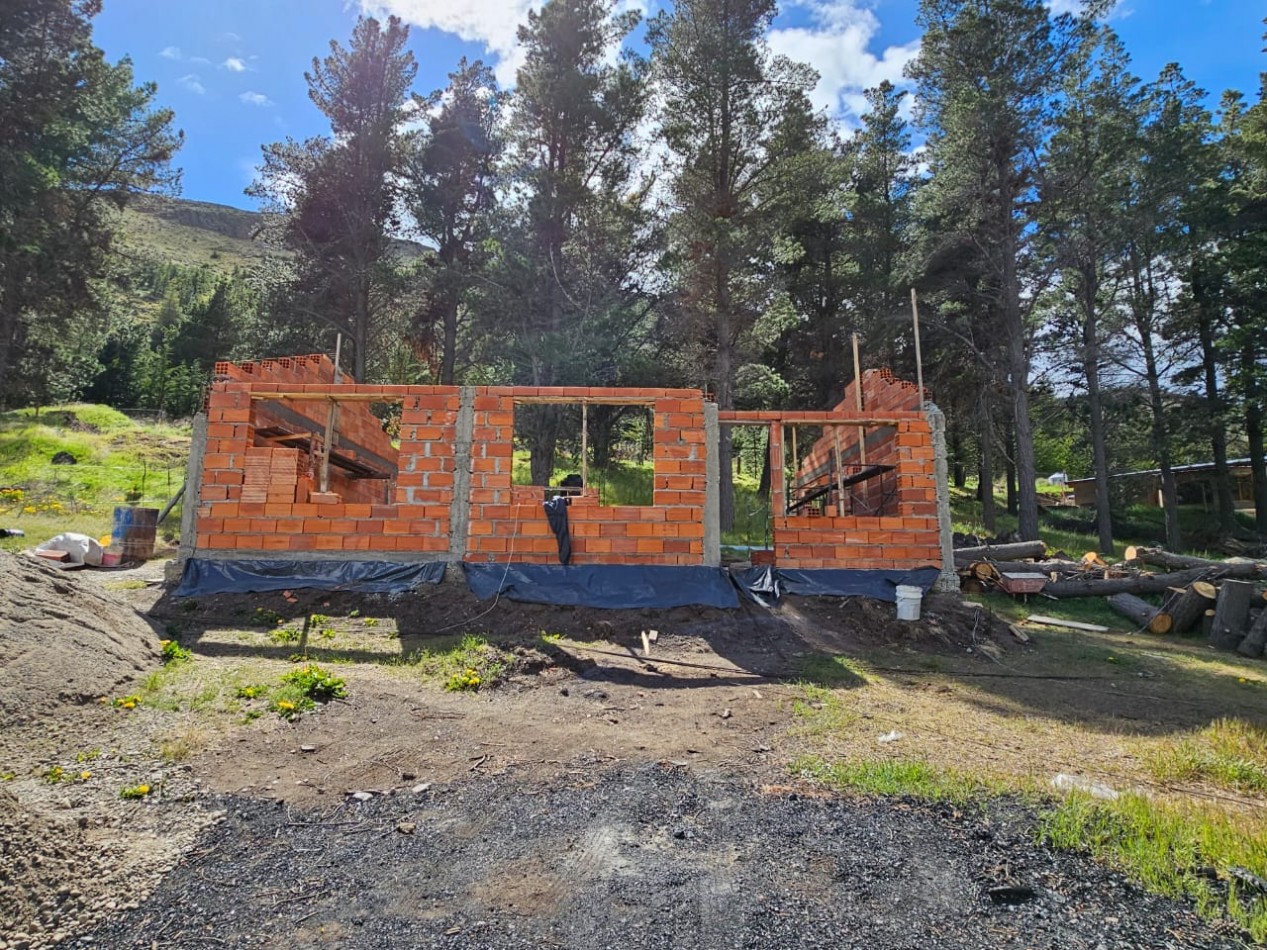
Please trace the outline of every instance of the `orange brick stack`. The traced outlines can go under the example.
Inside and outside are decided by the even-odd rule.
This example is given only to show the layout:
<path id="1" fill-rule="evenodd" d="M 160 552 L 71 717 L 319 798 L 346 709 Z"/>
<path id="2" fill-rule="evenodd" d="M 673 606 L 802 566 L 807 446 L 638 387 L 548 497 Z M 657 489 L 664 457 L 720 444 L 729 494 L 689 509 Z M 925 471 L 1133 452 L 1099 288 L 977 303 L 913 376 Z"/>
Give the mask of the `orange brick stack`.
<path id="1" fill-rule="evenodd" d="M 241 501 L 251 503 L 293 504 L 296 500 L 296 492 L 301 462 L 299 449 L 253 447 L 247 449 Z"/>

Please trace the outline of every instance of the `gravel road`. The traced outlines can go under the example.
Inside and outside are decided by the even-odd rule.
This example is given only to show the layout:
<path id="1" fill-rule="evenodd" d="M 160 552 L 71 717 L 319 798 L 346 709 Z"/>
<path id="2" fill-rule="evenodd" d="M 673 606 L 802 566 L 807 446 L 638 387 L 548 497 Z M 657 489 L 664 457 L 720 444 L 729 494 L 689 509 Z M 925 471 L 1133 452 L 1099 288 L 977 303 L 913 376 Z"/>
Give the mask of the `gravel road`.
<path id="1" fill-rule="evenodd" d="M 653 764 L 603 772 L 579 761 L 549 786 L 493 776 L 375 796 L 367 801 L 335 800 L 323 809 L 302 811 L 274 801 L 224 797 L 225 819 L 201 837 L 178 868 L 141 904 L 77 943 L 114 947 L 446 947 L 851 948 L 1230 948 L 1242 946 L 1233 934 L 1219 933 L 1179 904 L 1149 895 L 1086 859 L 1035 847 L 1023 813 L 965 816 L 945 808 L 841 800 L 788 787 L 758 788 L 731 775 Z"/>

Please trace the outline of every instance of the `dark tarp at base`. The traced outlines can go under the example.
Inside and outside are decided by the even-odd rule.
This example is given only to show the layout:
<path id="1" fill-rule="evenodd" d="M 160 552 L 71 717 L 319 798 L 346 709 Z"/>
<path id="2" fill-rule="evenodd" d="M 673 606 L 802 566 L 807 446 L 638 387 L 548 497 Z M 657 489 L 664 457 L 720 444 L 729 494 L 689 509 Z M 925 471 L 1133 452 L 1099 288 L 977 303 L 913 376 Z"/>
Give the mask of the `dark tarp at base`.
<path id="1" fill-rule="evenodd" d="M 441 561 L 417 562 L 322 560 L 210 559 L 194 557 L 186 562 L 181 582 L 172 595 L 176 597 L 203 596 L 222 593 L 257 593 L 303 588 L 331 591 L 350 591 L 362 593 L 397 593 L 410 590 L 424 583 L 439 584 L 444 578 L 446 563 Z"/>
<path id="2" fill-rule="evenodd" d="M 663 608 L 699 606 L 733 609 L 739 606 L 737 593 L 729 575 L 721 568 L 696 566 L 617 565 L 483 564 L 463 563 L 469 589 L 480 599 L 486 600 L 499 594 L 517 602 L 616 609 Z"/>
<path id="3" fill-rule="evenodd" d="M 896 586 L 901 585 L 917 587 L 925 594 L 933 587 L 940 573 L 938 568 L 930 567 L 908 570 L 820 569 L 803 570 L 761 566 L 738 571 L 732 575 L 737 586 L 758 604 L 776 601 L 784 594 L 803 596 L 832 596 L 841 597 L 858 596 L 896 603 Z"/>

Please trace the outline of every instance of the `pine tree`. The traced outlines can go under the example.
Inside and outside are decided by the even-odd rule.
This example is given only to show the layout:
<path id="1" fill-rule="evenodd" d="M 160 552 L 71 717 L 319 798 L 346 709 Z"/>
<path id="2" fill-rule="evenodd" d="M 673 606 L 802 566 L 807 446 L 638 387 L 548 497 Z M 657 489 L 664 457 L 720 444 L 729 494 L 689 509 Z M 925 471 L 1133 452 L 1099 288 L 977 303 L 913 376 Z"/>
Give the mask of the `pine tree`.
<path id="1" fill-rule="evenodd" d="M 264 147 L 264 167 L 247 193 L 264 200 L 268 209 L 278 217 L 282 243 L 296 254 L 295 279 L 290 292 L 297 310 L 311 319 L 327 322 L 346 334 L 353 348 L 355 376 L 365 380 L 371 349 L 380 343 L 378 328 L 393 300 L 396 277 L 392 236 L 398 229 L 398 174 L 404 162 L 401 127 L 406 115 L 406 103 L 417 66 L 406 47 L 409 29 L 393 16 L 383 25 L 375 18 L 359 18 L 348 48 L 332 40 L 328 57 L 314 58 L 310 72 L 305 73 L 310 98 L 330 122 L 332 136 L 299 142 L 290 139 Z"/>

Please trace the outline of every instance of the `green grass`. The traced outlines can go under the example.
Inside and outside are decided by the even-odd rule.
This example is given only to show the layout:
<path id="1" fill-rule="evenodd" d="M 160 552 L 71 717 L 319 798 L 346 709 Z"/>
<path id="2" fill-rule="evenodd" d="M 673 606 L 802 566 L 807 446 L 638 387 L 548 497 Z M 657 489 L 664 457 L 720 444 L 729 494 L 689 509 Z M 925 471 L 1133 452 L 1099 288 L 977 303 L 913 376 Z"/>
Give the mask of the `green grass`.
<path id="1" fill-rule="evenodd" d="M 588 487 L 597 489 L 601 504 L 608 506 L 624 505 L 637 506 L 649 506 L 653 504 L 654 481 L 654 460 L 648 459 L 641 463 L 630 461 L 613 461 L 608 467 L 600 469 L 591 466 L 588 470 Z M 515 450 L 513 458 L 512 483 L 516 485 L 531 485 L 530 453 L 525 449 Z M 556 455 L 552 482 L 556 484 L 569 474 L 580 474 L 579 458 L 561 452 Z"/>
<path id="2" fill-rule="evenodd" d="M 420 672 L 424 677 L 449 684 L 472 670 L 479 679 L 480 688 L 492 687 L 507 676 L 512 666 L 509 656 L 480 636 L 468 634 L 460 637 L 450 638 L 440 638 L 442 644 L 416 651 L 397 661 L 394 665 L 406 665 Z"/>
<path id="3" fill-rule="evenodd" d="M 911 798 L 924 802 L 945 802 L 962 807 L 978 802 L 984 796 L 1001 794 L 1009 789 L 1001 783 L 990 781 L 965 771 L 938 768 L 922 762 L 906 760 L 878 760 L 829 763 L 816 756 L 806 756 L 795 761 L 791 767 L 794 773 L 817 782 L 840 792 L 870 796 Z"/>
<path id="4" fill-rule="evenodd" d="M 964 594 L 964 600 L 982 604 L 997 616 L 1010 622 L 1020 622 L 1032 615 L 1042 615 L 1072 621 L 1101 625 L 1113 630 L 1126 632 L 1136 629 L 1129 621 L 1112 611 L 1102 597 L 1067 598 L 1054 600 L 1032 595 L 1026 600 L 1015 598 L 1000 591 Z"/>
<path id="5" fill-rule="evenodd" d="M 161 508 L 183 484 L 189 449 L 189 430 L 179 426 L 136 423 L 121 413 L 103 406 L 76 404 L 39 410 L 25 409 L 0 414 L 0 527 L 23 529 L 27 537 L 0 539 L 0 548 L 15 550 L 33 545 L 63 531 L 74 531 L 98 538 L 110 532 L 114 506 L 132 503 Z M 77 459 L 74 465 L 52 465 L 52 458 L 60 452 L 68 452 Z M 179 522 L 178 510 L 165 522 L 164 529 L 170 532 Z"/>
<path id="6" fill-rule="evenodd" d="M 1148 765 L 1153 775 L 1161 781 L 1201 781 L 1233 791 L 1267 793 L 1267 731 L 1238 719 L 1225 718 L 1216 721 L 1204 729 L 1174 746 L 1151 756 Z"/>
<path id="7" fill-rule="evenodd" d="M 1094 511 L 1082 508 L 1055 507 L 1040 509 L 1040 535 L 1051 551 L 1061 551 L 1075 558 L 1099 548 Z M 1165 542 L 1165 512 L 1159 507 L 1136 505 L 1113 513 L 1114 543 L 1112 552 L 1099 552 L 1121 559 L 1129 545 L 1159 545 Z M 1191 505 L 1179 508 L 1180 533 L 1184 542 L 1184 554 L 1221 556 L 1213 548 L 1219 540 L 1218 526 L 1211 512 Z M 965 489 L 950 488 L 953 528 L 960 534 L 988 535 L 981 522 L 981 504 L 976 499 L 976 486 L 971 484 Z M 996 488 L 995 495 L 997 506 L 995 536 L 1017 530 L 1018 518 L 1006 512 L 1006 496 Z M 1238 512 L 1238 520 L 1247 531 L 1253 531 L 1252 519 Z M 1040 493 L 1047 486 L 1039 485 Z"/>
<path id="8" fill-rule="evenodd" d="M 999 795 L 1018 796 L 1037 810 L 1036 839 L 1053 848 L 1086 852 L 1120 870 L 1152 892 L 1171 898 L 1191 900 L 1207 919 L 1226 917 L 1247 931 L 1254 941 L 1267 943 L 1267 901 L 1240 890 L 1228 870 L 1236 866 L 1267 877 L 1267 819 L 1231 814 L 1209 805 L 1167 802 L 1127 793 L 1112 801 L 1094 798 L 1080 791 L 1056 798 L 1017 778 L 1010 782 L 912 760 L 879 760 L 828 762 L 817 756 L 804 756 L 790 766 L 795 774 L 843 793 L 885 797 L 912 798 L 923 802 L 985 807 Z M 1210 870 L 1222 880 L 1218 885 L 1209 878 Z"/>
<path id="9" fill-rule="evenodd" d="M 1267 901 L 1242 892 L 1228 872 L 1236 866 L 1261 876 L 1267 875 L 1267 824 L 1260 819 L 1236 818 L 1207 807 L 1172 805 L 1129 793 L 1109 802 L 1077 792 L 1053 804 L 1039 815 L 1038 836 L 1040 842 L 1056 848 L 1085 851 L 1116 867 L 1156 894 L 1193 901 L 1206 918 L 1225 916 L 1244 928 L 1255 942 L 1267 942 Z M 1226 893 L 1207 877 L 1210 869 L 1223 879 Z"/>

